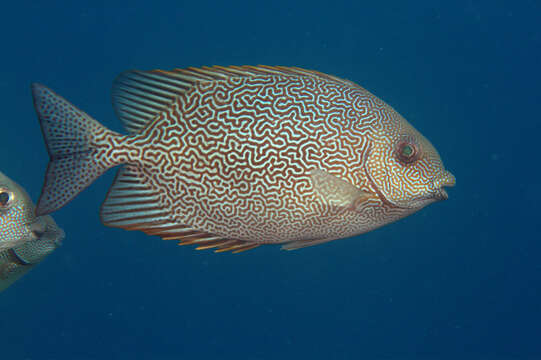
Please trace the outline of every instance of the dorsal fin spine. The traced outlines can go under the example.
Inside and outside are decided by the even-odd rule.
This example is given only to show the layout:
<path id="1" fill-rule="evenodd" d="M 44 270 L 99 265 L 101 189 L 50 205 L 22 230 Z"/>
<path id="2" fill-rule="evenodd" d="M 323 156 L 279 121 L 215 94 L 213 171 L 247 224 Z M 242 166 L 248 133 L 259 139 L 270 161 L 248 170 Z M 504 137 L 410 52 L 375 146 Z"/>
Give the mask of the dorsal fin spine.
<path id="1" fill-rule="evenodd" d="M 140 71 L 136 70 L 123 73 L 115 81 L 113 89 L 113 103 L 117 114 L 126 128 L 131 134 L 140 132 L 148 123 L 164 110 L 178 97 L 190 89 L 198 82 L 222 81 L 232 77 L 275 76 L 300 76 L 317 77 L 339 82 L 348 83 L 348 81 L 314 71 L 295 67 L 258 65 L 260 66 L 232 66 L 228 67 L 218 66 L 196 68 L 192 67 L 184 69 Z"/>
<path id="2" fill-rule="evenodd" d="M 171 96 L 171 92 L 178 92 L 178 87 L 180 86 L 187 89 L 192 85 L 188 82 L 176 81 L 173 79 L 163 76 L 163 73 L 157 72 L 136 72 L 142 78 L 138 80 L 136 79 L 133 81 L 137 81 L 143 84 L 152 84 L 156 89 L 160 89 L 160 88 L 164 90 L 165 97 L 170 98 Z"/>

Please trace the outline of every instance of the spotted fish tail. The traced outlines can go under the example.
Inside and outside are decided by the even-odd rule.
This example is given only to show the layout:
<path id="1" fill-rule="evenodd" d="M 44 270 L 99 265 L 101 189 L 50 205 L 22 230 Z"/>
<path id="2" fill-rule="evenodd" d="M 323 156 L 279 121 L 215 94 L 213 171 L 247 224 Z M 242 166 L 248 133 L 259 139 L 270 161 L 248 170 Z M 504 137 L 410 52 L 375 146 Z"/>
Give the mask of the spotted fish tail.
<path id="1" fill-rule="evenodd" d="M 91 117 L 45 86 L 38 84 L 33 84 L 32 89 L 34 104 L 40 123 L 46 146 L 50 157 L 43 187 L 36 209 L 37 216 L 50 213 L 64 206 L 109 168 L 123 162 L 112 160 L 106 156 L 112 149 L 113 144 L 121 141 L 122 135 L 110 131 Z M 106 138 L 110 141 L 102 141 Z"/>

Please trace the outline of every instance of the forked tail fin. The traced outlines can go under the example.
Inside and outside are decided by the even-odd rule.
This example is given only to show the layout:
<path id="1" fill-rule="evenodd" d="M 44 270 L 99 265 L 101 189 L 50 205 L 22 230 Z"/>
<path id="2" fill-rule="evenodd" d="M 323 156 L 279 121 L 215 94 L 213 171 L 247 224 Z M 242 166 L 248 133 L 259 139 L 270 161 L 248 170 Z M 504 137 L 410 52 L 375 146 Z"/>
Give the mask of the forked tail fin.
<path id="1" fill-rule="evenodd" d="M 62 207 L 88 186 L 105 171 L 115 164 L 99 160 L 96 149 L 96 139 L 106 133 L 121 136 L 107 129 L 88 115 L 48 88 L 40 84 L 32 84 L 32 90 L 34 103 L 50 158 L 41 194 L 35 211 L 38 216 L 50 213 Z"/>

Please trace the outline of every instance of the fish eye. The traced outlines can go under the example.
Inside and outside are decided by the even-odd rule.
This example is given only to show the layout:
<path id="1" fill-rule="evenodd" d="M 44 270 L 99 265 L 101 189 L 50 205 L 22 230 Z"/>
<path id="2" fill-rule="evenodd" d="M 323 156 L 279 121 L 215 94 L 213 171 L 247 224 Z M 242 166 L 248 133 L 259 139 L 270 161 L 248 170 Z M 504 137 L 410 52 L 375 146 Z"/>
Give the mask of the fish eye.
<path id="1" fill-rule="evenodd" d="M 417 160 L 419 156 L 418 146 L 413 142 L 408 140 L 404 140 L 398 143 L 396 154 L 398 158 L 401 162 L 406 164 L 410 164 Z"/>
<path id="2" fill-rule="evenodd" d="M 0 188 L 0 209 L 4 209 L 2 210 L 8 209 L 12 205 L 14 198 L 13 192 L 3 188 Z"/>

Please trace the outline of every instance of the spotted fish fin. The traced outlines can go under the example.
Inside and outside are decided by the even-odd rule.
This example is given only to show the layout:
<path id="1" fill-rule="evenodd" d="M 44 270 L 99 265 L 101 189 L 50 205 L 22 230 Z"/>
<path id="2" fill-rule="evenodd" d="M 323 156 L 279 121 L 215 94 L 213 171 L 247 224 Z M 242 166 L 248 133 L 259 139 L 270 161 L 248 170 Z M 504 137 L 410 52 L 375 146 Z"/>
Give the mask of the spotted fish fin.
<path id="1" fill-rule="evenodd" d="M 33 100 L 49 155 L 49 161 L 41 194 L 36 207 L 36 215 L 42 215 L 50 213 L 60 208 L 70 201 L 109 168 L 116 164 L 100 162 L 93 140 L 100 137 L 109 136 L 118 140 L 121 136 L 109 130 L 65 99 L 43 85 L 34 83 L 32 87 Z"/>
<path id="2" fill-rule="evenodd" d="M 158 70 L 145 71 L 133 70 L 124 72 L 117 77 L 113 83 L 112 92 L 113 106 L 117 115 L 121 120 L 127 131 L 131 134 L 138 133 L 153 119 L 170 105 L 176 97 L 186 92 L 193 87 L 195 83 L 224 80 L 235 78 L 262 76 L 289 76 L 316 77 L 357 87 L 358 85 L 343 79 L 311 70 L 294 67 L 259 65 L 261 66 L 235 66 L 225 67 L 219 66 L 195 68 L 175 69 L 170 71 Z"/>
<path id="3" fill-rule="evenodd" d="M 315 191 L 323 201 L 332 206 L 338 207 L 354 211 L 360 204 L 373 197 L 373 194 L 362 190 L 354 186 L 350 183 L 331 174 L 323 170 L 315 169 L 310 172 L 310 178 Z"/>
<path id="4" fill-rule="evenodd" d="M 196 250 L 201 250 L 214 248 L 216 252 L 230 251 L 236 253 L 257 247 L 260 244 L 238 240 L 234 240 L 197 230 L 186 225 L 176 223 L 170 219 L 169 212 L 160 205 L 159 194 L 155 192 L 141 180 L 143 177 L 138 168 L 132 165 L 126 165 L 119 170 L 100 211 L 101 220 L 106 226 L 122 228 L 126 230 L 138 230 L 150 235 L 160 236 L 163 240 L 173 240 L 180 241 L 179 245 L 197 245 Z"/>

